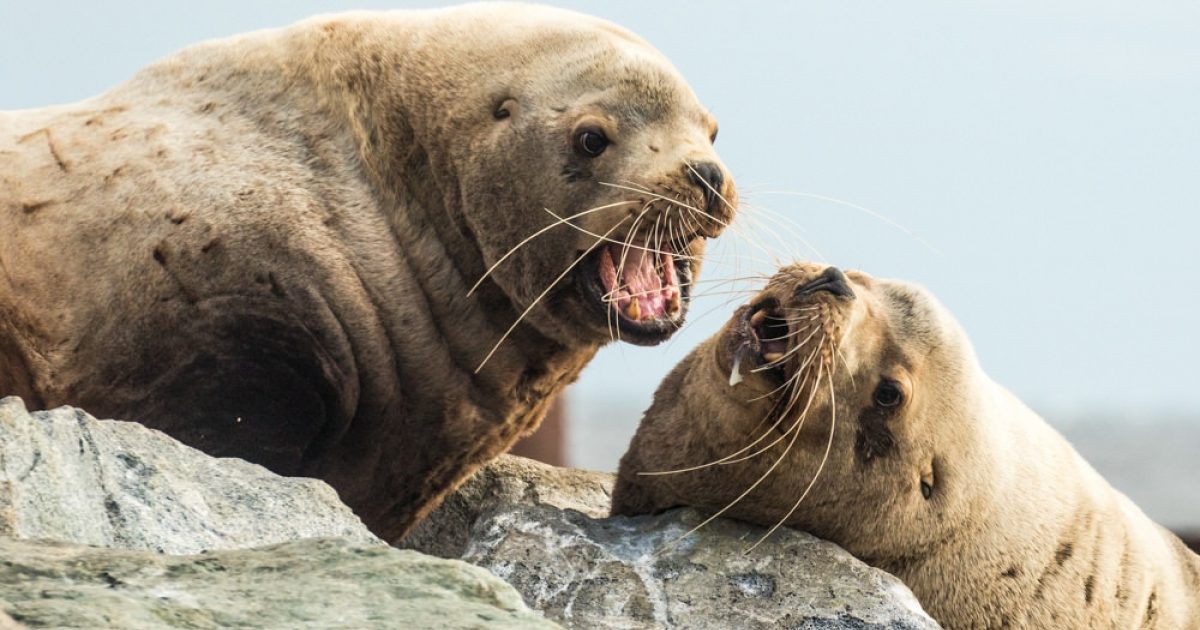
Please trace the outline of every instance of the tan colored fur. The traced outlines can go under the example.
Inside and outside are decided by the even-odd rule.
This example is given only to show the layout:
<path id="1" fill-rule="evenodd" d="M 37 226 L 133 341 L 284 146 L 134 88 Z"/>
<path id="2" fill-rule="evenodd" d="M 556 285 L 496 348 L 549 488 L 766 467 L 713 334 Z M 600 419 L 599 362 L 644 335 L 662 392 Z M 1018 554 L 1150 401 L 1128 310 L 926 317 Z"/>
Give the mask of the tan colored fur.
<path id="1" fill-rule="evenodd" d="M 599 183 L 630 181 L 695 205 L 705 192 L 689 182 L 685 162 L 717 162 L 710 140 L 715 123 L 669 63 L 641 39 L 607 22 L 561 10 L 517 4 L 480 4 L 444 10 L 347 13 L 197 45 L 150 66 L 108 93 L 74 104 L 0 114 L 0 395 L 20 394 L 32 406 L 80 405 L 101 416 L 138 420 L 215 454 L 246 457 L 285 473 L 323 477 L 382 537 L 396 539 L 476 467 L 537 426 L 552 395 L 575 378 L 611 332 L 567 277 L 535 307 L 479 373 L 474 370 L 521 312 L 596 238 L 654 199 Z M 602 120 L 615 144 L 586 165 L 571 152 L 574 125 L 586 117 Z M 641 201 L 580 217 L 519 249 L 469 297 L 468 288 L 511 248 L 559 216 L 622 200 Z M 699 234 L 713 237 L 732 216 L 724 204 L 709 217 L 690 217 Z M 646 222 L 683 209 L 655 202 Z M 726 176 L 723 192 L 732 204 L 735 192 Z M 703 253 L 699 236 L 688 253 Z"/>
<path id="2" fill-rule="evenodd" d="M 865 561 L 896 574 L 908 584 L 928 611 L 947 628 L 1200 628 L 1200 558 L 1111 487 L 1052 428 L 983 372 L 965 335 L 946 310 L 928 292 L 908 284 L 847 272 L 857 298 L 846 303 L 826 294 L 799 300 L 793 290 L 823 269 L 809 264 L 784 268 L 751 303 L 773 298 L 790 307 L 822 307 L 822 322 L 837 335 L 836 414 L 830 458 L 812 490 L 786 524 L 834 541 Z M 780 394 L 767 395 L 776 383 L 754 373 L 736 387 L 729 386 L 731 340 L 737 319 L 690 354 L 661 385 L 621 465 L 612 509 L 615 514 L 651 513 L 683 504 L 719 511 L 758 478 L 784 450 L 784 442 L 754 459 L 675 474 L 647 476 L 637 473 L 677 469 L 716 460 L 743 447 L 770 425 L 759 424 Z M 829 439 L 832 417 L 827 384 L 817 395 L 795 446 L 765 483 L 726 513 L 730 516 L 770 526 L 782 518 L 812 478 Z M 880 407 L 873 396 L 883 377 L 902 383 L 908 399 L 892 412 Z M 932 488 L 928 500 L 922 495 L 922 480 Z M 879 440 L 881 425 L 893 441 Z"/>

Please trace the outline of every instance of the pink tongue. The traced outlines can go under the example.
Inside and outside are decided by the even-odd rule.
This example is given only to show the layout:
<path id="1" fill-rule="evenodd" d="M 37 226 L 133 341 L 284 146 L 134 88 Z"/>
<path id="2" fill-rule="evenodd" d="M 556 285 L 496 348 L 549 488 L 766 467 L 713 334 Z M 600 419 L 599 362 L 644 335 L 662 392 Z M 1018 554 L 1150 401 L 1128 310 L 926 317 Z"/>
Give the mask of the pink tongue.
<path id="1" fill-rule="evenodd" d="M 608 299 L 618 311 L 633 320 L 657 319 L 672 316 L 679 311 L 680 291 L 672 257 L 668 251 L 649 251 L 645 248 L 634 246 L 626 248 L 616 244 L 608 246 L 603 255 L 600 272 L 605 288 L 610 292 Z"/>
<path id="2" fill-rule="evenodd" d="M 654 265 L 657 254 L 643 249 L 630 248 L 625 258 L 624 266 L 621 271 L 621 284 L 625 286 L 630 295 L 639 297 L 643 309 L 649 306 L 648 301 L 657 300 L 660 307 L 662 302 L 661 295 L 662 284 Z"/>

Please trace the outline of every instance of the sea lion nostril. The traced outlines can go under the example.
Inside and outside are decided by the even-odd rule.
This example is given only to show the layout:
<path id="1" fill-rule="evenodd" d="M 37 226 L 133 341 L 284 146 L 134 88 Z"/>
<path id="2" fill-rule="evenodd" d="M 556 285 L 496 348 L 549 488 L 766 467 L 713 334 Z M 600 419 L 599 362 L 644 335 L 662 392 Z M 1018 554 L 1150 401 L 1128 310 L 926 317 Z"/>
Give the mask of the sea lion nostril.
<path id="1" fill-rule="evenodd" d="M 819 275 L 808 282 L 796 288 L 794 294 L 796 298 L 804 297 L 820 291 L 826 291 L 844 299 L 854 299 L 855 295 L 845 275 L 840 269 L 831 266 Z"/>
<path id="2" fill-rule="evenodd" d="M 719 165 L 709 162 L 690 164 L 687 168 L 689 179 L 696 185 L 702 189 L 706 204 L 711 206 L 716 200 L 724 182 L 724 175 Z"/>

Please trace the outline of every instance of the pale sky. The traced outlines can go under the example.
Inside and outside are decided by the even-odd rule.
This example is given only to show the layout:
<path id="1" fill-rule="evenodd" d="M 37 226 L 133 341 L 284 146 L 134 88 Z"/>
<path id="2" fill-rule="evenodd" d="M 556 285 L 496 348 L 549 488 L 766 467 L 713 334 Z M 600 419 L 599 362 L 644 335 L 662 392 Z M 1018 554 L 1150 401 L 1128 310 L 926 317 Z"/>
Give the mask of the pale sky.
<path id="1" fill-rule="evenodd" d="M 1200 347 L 1197 331 L 1200 211 L 1200 2 L 980 1 L 826 2 L 557 2 L 616 21 L 640 34 L 671 58 L 722 125 L 717 147 L 742 190 L 744 229 L 784 260 L 796 255 L 919 282 L 933 289 L 965 325 L 988 372 L 1035 407 L 1065 411 L 1178 412 L 1200 415 L 1195 373 Z M 0 4 L 0 110 L 83 99 L 117 84 L 141 66 L 190 43 L 343 9 L 436 6 L 436 2 L 211 1 L 198 3 L 120 0 L 65 2 L 3 0 Z M 648 403 L 653 388 L 672 365 L 729 315 L 724 296 L 710 296 L 693 304 L 693 324 L 668 346 L 650 349 L 625 346 L 606 349 L 585 372 L 573 395 L 580 401 L 611 399 Z M 748 237 L 729 234 L 714 252 L 705 279 L 768 269 Z M 769 193 L 787 191 L 845 200 L 889 219 L 817 198 Z M 788 232 L 797 229 L 816 251 Z"/>

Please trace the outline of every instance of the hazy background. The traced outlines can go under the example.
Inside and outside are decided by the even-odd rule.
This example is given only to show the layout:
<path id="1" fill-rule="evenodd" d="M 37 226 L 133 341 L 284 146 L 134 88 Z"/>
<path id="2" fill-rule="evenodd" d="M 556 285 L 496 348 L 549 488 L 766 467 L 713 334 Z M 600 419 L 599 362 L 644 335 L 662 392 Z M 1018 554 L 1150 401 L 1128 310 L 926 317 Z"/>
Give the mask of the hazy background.
<path id="1" fill-rule="evenodd" d="M 639 33 L 671 58 L 721 123 L 718 149 L 737 180 L 745 203 L 741 235 L 725 236 L 706 270 L 706 279 L 770 270 L 772 264 L 749 241 L 757 239 L 784 259 L 801 256 L 922 282 L 940 296 L 967 329 L 988 372 L 1059 426 L 1106 475 L 1157 518 L 1175 527 L 1200 527 L 1200 399 L 1197 273 L 1200 269 L 1200 2 L 1053 0 L 863 2 L 832 0 L 817 2 L 557 2 L 617 21 Z M 138 1 L 66 2 L 0 0 L 0 110 L 82 99 L 111 87 L 148 62 L 201 39 L 282 25 L 315 13 L 345 9 L 437 6 L 438 2 L 256 2 L 247 0 L 192 3 Z M 727 317 L 736 295 L 697 299 L 689 328 L 663 348 L 616 346 L 604 350 L 571 391 L 571 453 L 574 464 L 612 469 L 664 372 Z M 770 192 L 787 191 L 843 200 L 888 217 L 888 222 L 843 204 Z M 787 231 L 799 230 L 813 250 Z"/>

